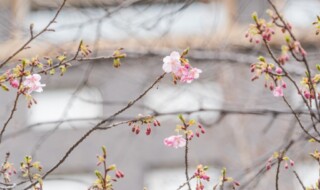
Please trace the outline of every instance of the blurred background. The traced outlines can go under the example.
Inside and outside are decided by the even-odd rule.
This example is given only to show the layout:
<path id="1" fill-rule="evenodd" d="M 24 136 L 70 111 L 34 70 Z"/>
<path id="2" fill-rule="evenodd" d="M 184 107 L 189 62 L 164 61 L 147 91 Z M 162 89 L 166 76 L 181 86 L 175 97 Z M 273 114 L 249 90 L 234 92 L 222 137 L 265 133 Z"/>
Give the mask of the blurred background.
<path id="1" fill-rule="evenodd" d="M 208 190 L 218 181 L 221 168 L 227 167 L 228 174 L 241 183 L 240 189 L 251 189 L 268 190 L 274 188 L 275 170 L 264 172 L 265 163 L 274 151 L 278 151 L 293 143 L 287 153 L 296 163 L 295 168 L 305 185 L 313 185 L 318 178 L 317 164 L 307 156 L 316 146 L 308 143 L 294 117 L 281 99 L 274 97 L 270 91 L 264 88 L 264 79 L 251 83 L 250 64 L 255 63 L 259 55 L 267 56 L 264 48 L 261 44 L 253 45 L 244 37 L 251 19 L 251 13 L 257 11 L 260 16 L 266 16 L 265 10 L 270 8 L 267 1 L 237 0 L 132 0 L 125 1 L 114 0 L 68 0 L 65 6 L 52 27 L 56 32 L 47 32 L 30 44 L 31 48 L 23 51 L 6 67 L 17 64 L 19 58 L 27 58 L 49 56 L 54 57 L 65 52 L 70 58 L 75 53 L 81 39 L 91 47 L 92 57 L 112 55 L 115 49 L 123 47 L 128 56 L 117 70 L 112 65 L 112 60 L 102 60 L 77 63 L 63 76 L 44 76 L 42 82 L 47 85 L 41 94 L 33 94 L 38 103 L 28 110 L 24 97 L 20 99 L 18 109 L 13 121 L 9 125 L 0 148 L 0 156 L 3 160 L 6 152 L 11 152 L 11 159 L 18 169 L 20 160 L 26 155 L 32 155 L 34 160 L 41 161 L 45 172 L 59 161 L 68 149 L 87 131 L 102 119 L 109 116 L 126 105 L 144 91 L 162 72 L 162 58 L 174 50 L 181 52 L 186 48 L 190 47 L 189 59 L 191 64 L 203 71 L 199 79 L 190 84 L 173 84 L 170 76 L 166 76 L 152 91 L 134 106 L 115 119 L 120 121 L 133 118 L 140 114 L 157 114 L 162 127 L 153 129 L 150 136 L 133 134 L 128 126 L 122 126 L 108 131 L 98 131 L 89 136 L 44 183 L 44 190 L 85 190 L 95 181 L 96 157 L 102 145 L 107 147 L 109 165 L 114 163 L 125 173 L 125 177 L 115 184 L 115 189 L 129 189 L 140 190 L 145 187 L 149 190 L 166 190 L 177 189 L 184 181 L 184 149 L 171 149 L 163 145 L 163 139 L 174 134 L 175 125 L 179 123 L 178 113 L 183 113 L 187 119 L 195 119 L 205 126 L 207 133 L 199 138 L 194 138 L 190 145 L 190 172 L 193 172 L 198 164 L 208 165 L 211 181 L 206 184 Z M 62 1 L 58 0 L 45 1 L 39 0 L 0 0 L 0 59 L 4 60 L 29 39 L 29 26 L 33 22 L 35 34 L 45 27 L 55 14 Z M 319 40 L 312 25 L 320 8 L 320 0 L 274 0 L 284 17 L 292 23 L 294 32 L 307 50 L 312 69 L 318 63 L 319 53 Z M 8 117 L 13 104 L 15 92 L 0 92 L 0 120 L 5 121 Z M 280 189 L 301 189 L 291 169 L 280 173 Z M 306 110 L 294 89 L 290 87 L 284 91 L 294 108 L 302 112 Z M 298 81 L 304 71 L 299 63 L 293 63 L 288 66 Z M 277 53 L 284 42 L 282 34 L 278 35 L 271 43 Z"/>

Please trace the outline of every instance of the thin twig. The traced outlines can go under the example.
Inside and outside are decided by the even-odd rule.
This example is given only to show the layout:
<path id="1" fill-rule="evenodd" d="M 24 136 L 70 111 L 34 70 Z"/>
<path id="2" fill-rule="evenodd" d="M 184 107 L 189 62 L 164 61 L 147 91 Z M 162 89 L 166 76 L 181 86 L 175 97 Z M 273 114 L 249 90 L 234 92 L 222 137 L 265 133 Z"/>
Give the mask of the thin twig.
<path id="1" fill-rule="evenodd" d="M 273 4 L 272 0 L 268 0 L 269 3 L 275 11 L 280 20 L 283 24 L 286 30 L 290 34 L 291 38 L 295 41 L 297 41 L 296 37 L 295 36 L 291 30 L 288 26 L 288 25 L 284 20 L 274 3 Z M 310 82 L 310 84 L 312 80 L 311 77 L 311 71 L 307 60 L 306 55 L 302 54 L 302 60 L 307 70 L 308 74 L 308 79 Z M 309 85 L 310 91 L 313 91 L 315 94 L 314 98 L 315 98 L 316 109 L 317 109 L 319 120 L 320 118 L 320 110 L 318 102 L 316 92 L 316 88 L 315 90 L 312 84 Z M 298 62 L 300 60 L 298 59 L 297 59 L 294 55 L 294 59 L 295 57 Z M 317 132 L 319 133 L 318 130 Z"/>
<path id="2" fill-rule="evenodd" d="M 319 144 L 320 142 L 320 140 L 316 138 L 312 135 L 306 130 L 297 114 L 293 109 L 292 107 L 284 96 L 283 95 L 283 99 L 284 101 L 291 110 L 297 120 L 300 127 L 304 132 L 306 134 L 311 138 L 318 142 Z"/>
<path id="3" fill-rule="evenodd" d="M 62 9 L 65 5 L 67 0 L 64 0 L 60 7 L 58 9 L 56 13 L 52 19 L 40 32 L 35 35 L 34 35 L 32 26 L 31 28 L 30 26 L 30 36 L 29 40 L 24 43 L 21 47 L 5 60 L 0 64 L 0 68 L 1 68 L 5 65 L 13 58 L 22 51 L 34 40 L 48 30 L 51 25 L 56 22 L 56 19 L 60 13 Z M 31 31 L 32 29 L 32 33 Z"/>
<path id="4" fill-rule="evenodd" d="M 185 174 L 186 180 L 188 187 L 189 190 L 191 190 L 191 186 L 189 180 L 190 182 L 190 180 L 188 172 L 188 166 L 189 168 L 188 163 L 188 145 L 189 141 L 188 136 L 189 135 L 185 134 L 186 143 L 185 148 Z"/>
<path id="5" fill-rule="evenodd" d="M 190 179 L 179 186 L 177 190 L 180 190 L 185 186 L 193 179 L 195 178 L 195 175 L 193 175 Z"/>
<path id="6" fill-rule="evenodd" d="M 9 123 L 12 119 L 14 114 L 17 109 L 18 101 L 21 94 L 19 90 L 22 84 L 23 76 L 21 76 L 19 82 L 18 90 L 16 94 L 15 101 L 14 99 L 14 104 L 9 117 L 6 122 L 5 122 L 3 127 L 0 133 L 0 143 L 2 142 L 2 138 L 5 131 Z M 23 73 L 24 69 L 24 67 L 22 71 Z"/>
<path id="7" fill-rule="evenodd" d="M 277 163 L 276 178 L 276 190 L 279 190 L 279 181 L 280 167 L 282 159 L 282 153 L 281 153 L 280 157 L 281 155 L 280 159 L 279 157 Z"/>
<path id="8" fill-rule="evenodd" d="M 76 147 L 86 139 L 90 134 L 96 130 L 101 129 L 101 126 L 105 124 L 106 122 L 111 121 L 117 116 L 132 106 L 138 101 L 146 95 L 160 80 L 164 77 L 166 73 L 164 73 L 158 77 L 152 84 L 151 86 L 150 86 L 141 94 L 135 99 L 132 101 L 128 103 L 128 105 L 118 111 L 109 117 L 101 121 L 88 131 L 75 143 L 71 146 L 59 162 L 57 163 L 41 177 L 44 179 L 50 174 L 54 171 L 66 160 Z M 30 188 L 34 185 L 38 183 L 37 181 L 23 189 L 26 190 Z M 111 128 L 106 128 L 108 129 L 112 128 L 110 127 Z"/>
<path id="9" fill-rule="evenodd" d="M 304 190 L 306 190 L 306 188 L 303 183 L 297 172 L 294 170 L 293 171 L 293 172 L 295 175 L 300 184 L 303 189 Z"/>

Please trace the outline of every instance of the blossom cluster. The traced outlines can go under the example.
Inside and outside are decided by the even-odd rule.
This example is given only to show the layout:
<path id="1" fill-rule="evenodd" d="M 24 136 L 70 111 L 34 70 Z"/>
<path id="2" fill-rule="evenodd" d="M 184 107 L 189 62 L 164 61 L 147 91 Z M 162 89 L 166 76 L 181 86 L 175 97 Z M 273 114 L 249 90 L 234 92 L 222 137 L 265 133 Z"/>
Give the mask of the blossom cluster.
<path id="1" fill-rule="evenodd" d="M 161 125 L 159 121 L 153 116 L 147 115 L 149 116 L 145 116 L 141 114 L 139 114 L 137 119 L 134 120 L 129 122 L 128 125 L 132 127 L 132 131 L 133 133 L 138 135 L 140 132 L 142 126 L 146 125 L 146 128 L 145 133 L 147 136 L 151 134 L 152 130 L 152 126 L 156 127 Z"/>
<path id="2" fill-rule="evenodd" d="M 17 173 L 17 172 L 13 164 L 8 161 L 10 155 L 9 153 L 6 154 L 6 158 L 4 162 L 1 166 L 0 171 L 0 176 L 1 174 L 4 181 L 4 183 L 10 183 L 11 181 L 11 177 L 12 175 Z"/>
<path id="3" fill-rule="evenodd" d="M 67 59 L 67 55 L 63 54 L 59 55 L 54 59 L 46 56 L 42 58 L 40 58 L 37 56 L 30 59 L 26 59 L 26 58 L 18 60 L 20 62 L 13 68 L 8 70 L 0 75 L 0 87 L 4 90 L 9 92 L 10 88 L 17 89 L 17 93 L 21 94 L 25 96 L 28 102 L 28 107 L 37 102 L 32 97 L 32 92 L 42 92 L 45 85 L 40 82 L 41 78 L 41 74 L 47 74 L 54 75 L 56 72 L 56 70 L 59 70 L 61 76 L 66 72 L 68 67 L 72 66 L 71 62 L 77 59 L 81 53 L 82 57 L 88 56 L 91 52 L 88 46 L 81 41 L 77 54 L 72 59 Z M 116 59 L 121 55 L 116 55 Z M 8 82 L 9 86 L 6 84 Z"/>
<path id="4" fill-rule="evenodd" d="M 288 74 L 284 67 L 290 58 L 290 54 L 298 61 L 303 61 L 307 53 L 303 47 L 302 47 L 300 42 L 295 39 L 292 35 L 292 28 L 291 24 L 283 19 L 279 19 L 279 16 L 272 11 L 267 9 L 267 13 L 271 20 L 267 22 L 265 19 L 259 18 L 255 12 L 252 15 L 253 20 L 255 23 L 250 25 L 247 33 L 246 34 L 246 38 L 248 38 L 251 43 L 254 38 L 257 43 L 261 42 L 260 41 L 261 37 L 269 50 L 270 48 L 267 43 L 271 40 L 272 35 L 275 35 L 275 26 L 281 29 L 282 33 L 288 33 L 284 35 L 286 44 L 281 46 L 281 54 L 278 56 L 272 53 L 273 58 L 278 67 L 277 67 L 272 63 L 267 63 L 264 57 L 260 56 L 258 62 L 251 65 L 251 72 L 255 72 L 255 74 L 252 78 L 252 81 L 258 79 L 260 75 L 264 73 L 266 78 L 265 87 L 270 89 L 275 97 L 280 97 L 284 96 L 283 89 L 285 89 L 287 86 L 282 77 L 284 76 L 288 77 Z M 311 78 L 307 72 L 307 77 L 303 78 L 302 82 L 303 88 L 299 92 L 307 99 L 313 99 L 316 95 L 313 89 L 317 89 L 313 83 L 318 80 L 317 76 L 310 82 Z M 316 25 L 318 23 L 313 23 Z"/>
<path id="5" fill-rule="evenodd" d="M 170 55 L 163 58 L 163 67 L 162 65 L 163 70 L 167 73 L 172 73 L 174 82 L 175 84 L 178 80 L 179 81 L 183 83 L 191 83 L 193 80 L 198 79 L 202 70 L 199 69 L 191 66 L 187 59 L 183 58 L 186 54 L 187 56 L 188 50 L 185 50 L 180 56 L 179 52 L 173 51 Z"/>
<path id="6" fill-rule="evenodd" d="M 192 140 L 194 136 L 195 133 L 198 138 L 199 136 L 200 138 L 201 134 L 205 134 L 206 132 L 203 126 L 195 121 L 196 120 L 192 120 L 186 121 L 182 115 L 179 115 L 179 118 L 182 123 L 182 125 L 180 124 L 177 125 L 175 130 L 177 133 L 177 135 L 175 135 L 165 138 L 163 142 L 164 142 L 164 145 L 168 147 L 179 148 L 183 147 L 186 145 L 186 141 L 188 140 Z M 197 127 L 194 130 L 190 129 L 190 127 Z M 184 134 L 184 138 L 181 134 L 180 133 Z"/>
<path id="7" fill-rule="evenodd" d="M 311 78 L 311 80 L 310 82 L 308 75 L 307 77 L 303 77 L 300 83 L 302 86 L 299 93 L 300 93 L 307 99 L 315 99 L 317 95 L 318 99 L 320 96 L 319 92 L 317 90 L 317 84 L 319 84 L 320 80 L 320 74 L 315 74 L 314 77 Z M 320 70 L 320 65 L 317 65 L 317 68 L 319 72 Z"/>
<path id="8" fill-rule="evenodd" d="M 219 183 L 214 186 L 213 189 L 213 190 L 217 190 L 218 185 L 219 186 L 222 187 L 219 189 L 223 189 L 223 187 L 225 183 L 226 182 L 231 183 L 232 189 L 235 190 L 236 188 L 236 187 L 240 186 L 240 183 L 232 178 L 233 177 L 228 177 L 227 174 L 227 170 L 224 166 L 221 171 L 221 174 L 220 178 Z"/>
<path id="9" fill-rule="evenodd" d="M 206 174 L 206 172 L 208 169 L 208 167 L 206 166 L 204 166 L 200 164 L 200 165 L 197 166 L 197 169 L 195 173 L 194 172 L 194 176 L 195 176 L 197 180 L 196 185 L 196 190 L 204 190 L 204 186 L 205 187 L 203 183 L 202 184 L 202 180 L 206 181 L 210 181 L 210 177 Z"/>
<path id="10" fill-rule="evenodd" d="M 273 93 L 274 97 L 280 97 L 284 96 L 283 89 L 287 88 L 287 85 L 282 76 L 284 75 L 283 70 L 279 67 L 275 67 L 275 65 L 271 63 L 267 63 L 266 59 L 262 56 L 261 56 L 257 59 L 259 60 L 258 62 L 251 65 L 251 70 L 254 74 L 251 80 L 253 81 L 257 79 L 263 74 L 265 75 L 265 88 L 269 88 Z"/>
<path id="11" fill-rule="evenodd" d="M 283 155 L 283 153 L 275 152 L 267 161 L 266 165 L 266 169 L 269 170 L 271 169 L 273 160 L 285 161 L 284 162 L 284 168 L 287 169 L 289 168 L 289 164 L 292 168 L 294 165 L 294 161 L 292 160 L 287 156 Z"/>
<path id="12" fill-rule="evenodd" d="M 248 31 L 246 32 L 245 37 L 249 39 L 250 42 L 260 43 L 261 40 L 260 39 L 262 36 L 262 39 L 269 41 L 270 41 L 272 37 L 275 33 L 274 28 L 273 30 L 274 25 L 273 20 L 272 20 L 268 22 L 266 20 L 259 18 L 258 17 L 256 12 L 255 11 L 252 15 L 253 20 L 255 21 L 255 24 L 250 24 L 249 27 Z"/>
<path id="13" fill-rule="evenodd" d="M 33 162 L 31 156 L 26 156 L 23 162 L 21 162 L 20 167 L 22 174 L 23 177 L 28 179 L 31 183 L 35 182 L 33 180 L 37 181 L 38 183 L 35 185 L 33 185 L 33 189 L 36 190 L 41 190 L 43 189 L 43 185 L 42 176 L 37 172 L 41 172 L 42 171 L 42 167 L 40 163 L 40 162 L 37 161 Z M 31 170 L 33 169 L 34 171 Z"/>
<path id="14" fill-rule="evenodd" d="M 98 161 L 97 166 L 98 166 L 102 165 L 103 169 L 103 172 L 98 171 L 100 170 L 95 170 L 95 174 L 97 178 L 93 184 L 89 189 L 90 190 L 113 190 L 113 183 L 118 181 L 116 180 L 124 177 L 124 173 L 122 171 L 118 170 L 116 165 L 114 164 L 108 166 L 106 161 L 107 157 L 107 151 L 105 146 L 102 146 L 102 155 L 98 155 L 97 157 Z M 115 178 L 108 174 L 112 171 L 113 171 L 115 176 Z"/>
<path id="15" fill-rule="evenodd" d="M 317 21 L 313 22 L 313 26 L 314 24 L 316 28 L 316 34 L 317 36 L 320 32 L 320 16 L 317 16 Z"/>

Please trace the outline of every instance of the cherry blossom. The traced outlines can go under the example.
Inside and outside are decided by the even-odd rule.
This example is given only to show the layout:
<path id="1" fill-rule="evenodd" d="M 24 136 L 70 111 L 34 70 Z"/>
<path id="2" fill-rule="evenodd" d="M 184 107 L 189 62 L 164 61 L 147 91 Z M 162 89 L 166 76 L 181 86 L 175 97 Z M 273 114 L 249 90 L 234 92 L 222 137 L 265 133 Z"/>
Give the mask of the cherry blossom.
<path id="1" fill-rule="evenodd" d="M 173 51 L 170 55 L 163 58 L 163 70 L 167 73 L 173 73 L 174 83 L 179 80 L 184 83 L 190 83 L 195 79 L 199 78 L 200 73 L 202 73 L 202 70 L 195 68 L 191 66 L 187 59 L 183 57 L 187 54 L 183 52 L 181 56 L 177 51 Z"/>
<path id="2" fill-rule="evenodd" d="M 181 66 L 180 55 L 178 52 L 174 51 L 169 55 L 171 56 L 167 56 L 163 58 L 163 63 L 164 61 L 163 67 L 162 67 L 165 72 L 168 73 L 172 72 L 175 73 L 179 70 Z"/>
<path id="3" fill-rule="evenodd" d="M 180 78 L 184 76 L 187 76 L 189 74 L 189 70 L 187 69 L 191 66 L 180 66 L 178 70 L 175 72 L 174 73 L 176 77 Z"/>
<path id="4" fill-rule="evenodd" d="M 186 141 L 182 136 L 182 135 L 176 135 L 171 136 L 167 138 L 165 138 L 163 142 L 164 142 L 165 146 L 177 148 L 181 148 L 185 146 L 186 146 Z"/>
<path id="5" fill-rule="evenodd" d="M 28 89 L 27 93 L 30 94 L 34 91 L 38 92 L 42 92 L 44 90 L 41 88 L 46 86 L 45 84 L 41 84 L 40 79 L 41 81 L 41 76 L 38 74 L 34 74 L 32 75 L 27 76 L 25 80 L 23 81 L 23 85 L 28 88 Z"/>
<path id="6" fill-rule="evenodd" d="M 19 81 L 16 79 L 12 79 L 14 80 L 10 80 L 10 85 L 14 88 L 18 88 L 19 86 Z"/>
<path id="7" fill-rule="evenodd" d="M 202 70 L 195 68 L 191 68 L 193 69 L 190 69 L 187 75 L 183 75 L 181 78 L 181 82 L 191 83 L 193 80 L 199 78 L 200 74 L 201 72 L 202 74 Z"/>
<path id="8" fill-rule="evenodd" d="M 282 87 L 280 86 L 279 86 L 275 87 L 275 89 L 273 91 L 273 95 L 276 97 L 280 97 L 284 96 Z"/>

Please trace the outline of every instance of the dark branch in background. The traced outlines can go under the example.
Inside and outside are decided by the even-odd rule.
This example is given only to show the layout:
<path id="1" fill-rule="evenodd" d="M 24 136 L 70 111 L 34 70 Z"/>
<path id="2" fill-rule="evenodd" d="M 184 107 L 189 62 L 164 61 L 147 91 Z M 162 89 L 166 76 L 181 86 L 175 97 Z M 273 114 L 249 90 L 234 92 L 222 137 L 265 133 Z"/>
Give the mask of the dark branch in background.
<path id="1" fill-rule="evenodd" d="M 128 109 L 132 106 L 138 101 L 142 98 L 164 77 L 166 73 L 165 73 L 161 75 L 152 83 L 153 84 L 149 87 L 141 94 L 135 99 L 132 101 L 128 103 L 128 105 L 118 111 L 109 117 L 101 121 L 83 135 L 76 143 L 71 146 L 60 161 L 56 164 L 48 171 L 42 176 L 42 179 L 44 179 L 50 174 L 54 171 L 66 160 L 76 147 L 87 138 L 90 134 L 96 130 L 101 129 L 101 126 L 107 123 L 108 122 L 113 121 L 115 118 L 117 116 L 123 112 Z M 24 189 L 26 190 L 30 188 L 34 185 L 38 183 L 39 182 L 34 182 L 36 183 L 31 184 L 25 188 Z"/>
<path id="2" fill-rule="evenodd" d="M 146 109 L 150 110 L 152 115 L 156 117 L 167 116 L 175 116 L 179 114 L 183 114 L 188 115 L 196 113 L 207 112 L 219 112 L 220 116 L 214 124 L 218 124 L 225 116 L 230 115 L 261 115 L 259 116 L 267 115 L 271 115 L 272 117 L 272 121 L 274 121 L 278 115 L 292 115 L 292 111 L 288 110 L 261 110 L 259 109 L 245 110 L 211 109 L 206 109 L 202 108 L 197 110 L 180 112 L 172 112 L 160 113 L 150 108 L 146 107 Z M 29 125 L 18 131 L 13 132 L 3 137 L 3 141 L 7 140 L 11 138 L 19 136 L 24 134 L 30 132 L 30 129 L 33 129 L 44 125 L 57 124 L 61 122 L 63 123 L 67 123 L 81 121 L 94 121 L 101 120 L 105 119 L 101 117 L 97 117 L 95 118 L 77 118 L 58 120 L 43 122 L 36 123 Z M 112 105 L 121 105 L 125 103 L 123 102 L 91 102 L 95 104 L 100 103 L 105 105 L 109 105 L 109 103 Z M 295 110 L 295 113 L 300 114 L 306 115 L 310 114 L 306 111 L 302 110 Z M 120 117 L 122 118 L 117 117 L 117 119 L 123 120 L 127 120 L 131 118 L 125 117 Z M 144 106 L 140 104 L 140 108 L 144 108 Z M 266 133 L 265 129 L 262 130 Z M 268 126 L 270 125 L 265 125 Z"/>
<path id="3" fill-rule="evenodd" d="M 56 22 L 56 20 L 62 9 L 64 7 L 67 0 L 64 0 L 60 7 L 58 9 L 56 13 L 52 19 L 40 32 L 35 35 L 34 36 L 33 27 L 34 26 L 30 25 L 30 39 L 24 43 L 21 47 L 5 60 L 0 64 L 0 69 L 5 65 L 13 58 L 22 51 L 27 48 L 28 45 L 34 40 L 47 31 L 50 31 L 50 28 L 49 28 L 52 24 Z"/>
<path id="4" fill-rule="evenodd" d="M 87 67 L 87 68 L 81 83 L 80 83 L 76 89 L 72 94 L 72 95 L 69 99 L 68 103 L 67 103 L 61 116 L 61 122 L 58 123 L 53 130 L 48 131 L 47 134 L 44 135 L 39 139 L 37 144 L 33 147 L 32 156 L 33 157 L 35 157 L 36 152 L 38 151 L 45 142 L 45 140 L 49 138 L 50 136 L 54 134 L 55 131 L 59 129 L 60 125 L 61 125 L 65 122 L 63 122 L 63 118 L 67 116 L 70 108 L 71 108 L 74 101 L 76 100 L 78 92 L 82 90 L 87 84 L 89 80 L 90 74 L 93 68 L 93 65 L 91 64 L 90 63 Z M 82 42 L 82 40 L 79 45 L 76 53 L 72 59 L 68 61 L 70 62 L 73 60 L 79 60 L 84 58 L 77 59 L 81 49 Z"/>
<path id="5" fill-rule="evenodd" d="M 309 137 L 314 139 L 316 141 L 320 143 L 320 140 L 315 137 L 308 132 L 303 125 L 300 119 L 297 114 L 298 113 L 295 113 L 293 109 L 289 103 L 283 95 L 283 99 L 287 105 L 291 110 L 298 122 L 300 127 Z M 315 125 L 314 122 L 312 126 L 315 128 Z"/>
<path id="6" fill-rule="evenodd" d="M 267 172 L 266 168 L 264 164 L 267 158 L 263 159 L 262 159 L 261 163 L 256 164 L 258 165 L 253 165 L 253 168 L 255 168 L 260 165 L 263 165 L 261 169 L 252 177 L 245 182 L 241 184 L 242 185 L 238 188 L 242 190 L 246 190 L 248 189 L 247 186 L 251 184 L 254 180 L 257 180 Z M 283 149 L 282 153 L 283 152 L 287 152 L 294 144 L 300 140 L 304 140 L 306 138 L 302 138 L 304 135 L 304 133 L 302 137 L 302 134 L 299 138 L 290 140 L 290 142 L 280 146 L 280 147 L 275 150 Z M 239 175 L 239 177 L 243 177 L 249 172 L 245 171 L 243 174 Z M 272 166 L 276 164 L 274 161 L 271 165 L 273 165 Z M 270 157 L 270 155 L 268 155 L 266 156 Z"/>

